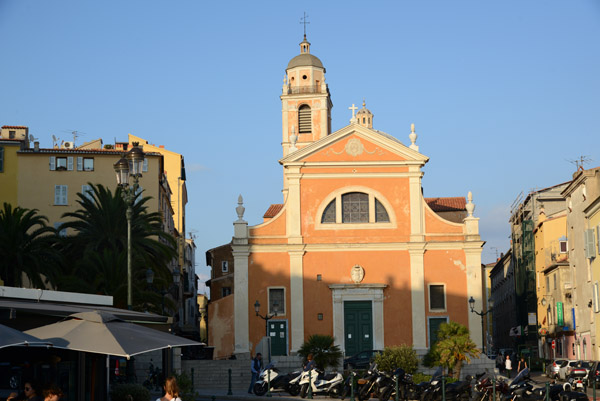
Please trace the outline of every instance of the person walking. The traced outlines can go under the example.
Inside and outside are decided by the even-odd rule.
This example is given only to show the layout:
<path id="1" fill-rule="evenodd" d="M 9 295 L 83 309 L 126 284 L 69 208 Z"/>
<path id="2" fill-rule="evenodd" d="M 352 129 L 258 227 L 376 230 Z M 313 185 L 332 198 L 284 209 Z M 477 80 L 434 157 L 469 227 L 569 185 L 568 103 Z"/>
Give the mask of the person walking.
<path id="1" fill-rule="evenodd" d="M 179 388 L 175 376 L 170 376 L 165 380 L 164 389 L 165 393 L 163 397 L 157 399 L 156 401 L 182 401 L 179 397 Z"/>
<path id="2" fill-rule="evenodd" d="M 508 378 L 511 378 L 512 364 L 512 362 L 509 355 L 507 353 L 505 363 L 505 367 L 506 373 Z"/>
<path id="3" fill-rule="evenodd" d="M 251 394 L 253 393 L 253 389 L 256 382 L 259 376 L 260 372 L 262 368 L 262 357 L 261 353 L 257 353 L 254 359 L 252 360 L 251 365 L 251 370 L 252 376 L 250 386 L 247 393 Z"/>
<path id="4" fill-rule="evenodd" d="M 527 368 L 527 363 L 522 355 L 518 363 L 518 370 L 517 368 L 518 373 L 519 373 L 526 368 Z"/>

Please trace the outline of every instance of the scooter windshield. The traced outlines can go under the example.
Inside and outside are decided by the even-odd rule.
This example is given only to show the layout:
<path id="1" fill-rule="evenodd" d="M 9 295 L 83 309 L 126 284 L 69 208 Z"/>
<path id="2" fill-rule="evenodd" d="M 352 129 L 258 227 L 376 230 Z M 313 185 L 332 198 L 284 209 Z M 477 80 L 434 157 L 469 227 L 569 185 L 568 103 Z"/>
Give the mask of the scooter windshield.
<path id="1" fill-rule="evenodd" d="M 517 375 L 511 383 L 511 385 L 517 384 L 518 383 L 522 381 L 527 377 L 529 376 L 529 372 L 530 372 L 529 368 L 525 368 Z"/>
<path id="2" fill-rule="evenodd" d="M 440 367 L 439 366 L 433 374 L 431 380 L 433 380 L 441 377 L 443 373 L 443 370 L 441 366 Z"/>

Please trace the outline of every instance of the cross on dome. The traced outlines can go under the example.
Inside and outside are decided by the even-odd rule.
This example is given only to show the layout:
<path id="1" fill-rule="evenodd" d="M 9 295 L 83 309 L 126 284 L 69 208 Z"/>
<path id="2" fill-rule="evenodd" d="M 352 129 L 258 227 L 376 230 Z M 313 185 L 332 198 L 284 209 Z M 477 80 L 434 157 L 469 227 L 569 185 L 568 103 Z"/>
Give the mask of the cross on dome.
<path id="1" fill-rule="evenodd" d="M 354 105 L 356 104 L 352 104 L 352 106 L 347 109 L 350 109 L 352 112 L 352 117 L 350 121 L 352 123 L 353 121 L 354 123 L 356 119 L 355 116 L 355 111 L 359 108 Z"/>

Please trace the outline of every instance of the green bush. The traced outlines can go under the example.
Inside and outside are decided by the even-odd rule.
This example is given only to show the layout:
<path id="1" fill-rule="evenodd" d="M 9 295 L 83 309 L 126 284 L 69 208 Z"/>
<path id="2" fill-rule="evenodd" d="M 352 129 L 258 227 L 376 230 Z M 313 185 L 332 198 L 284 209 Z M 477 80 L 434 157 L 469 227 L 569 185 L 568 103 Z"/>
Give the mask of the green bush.
<path id="1" fill-rule="evenodd" d="M 184 401 L 194 401 L 197 395 L 194 390 L 192 386 L 192 381 L 190 376 L 186 372 L 182 372 L 180 375 L 174 374 L 180 391 L 180 398 Z"/>
<path id="2" fill-rule="evenodd" d="M 430 381 L 432 376 L 431 375 L 427 375 L 419 372 L 420 373 L 415 373 L 413 376 L 413 382 L 417 384 L 422 382 L 426 382 Z M 452 383 L 457 381 L 457 379 L 450 377 L 446 376 L 446 382 L 447 384 Z"/>
<path id="3" fill-rule="evenodd" d="M 315 362 L 316 366 L 324 370 L 330 366 L 338 366 L 339 361 L 342 357 L 342 353 L 338 346 L 334 345 L 334 337 L 327 335 L 311 335 L 307 341 L 303 343 L 298 352 L 305 360 L 309 354 L 313 354 L 313 358 Z"/>
<path id="4" fill-rule="evenodd" d="M 402 368 L 407 373 L 414 374 L 417 370 L 419 361 L 415 350 L 410 346 L 404 344 L 404 345 L 389 347 L 385 347 L 382 353 L 375 355 L 375 361 L 379 370 L 391 372 L 397 368 Z"/>
<path id="5" fill-rule="evenodd" d="M 110 394 L 110 399 L 113 401 L 146 401 L 150 400 L 150 392 L 143 385 L 126 383 L 124 384 L 118 384 L 111 387 Z M 131 396 L 132 398 L 127 397 Z"/>

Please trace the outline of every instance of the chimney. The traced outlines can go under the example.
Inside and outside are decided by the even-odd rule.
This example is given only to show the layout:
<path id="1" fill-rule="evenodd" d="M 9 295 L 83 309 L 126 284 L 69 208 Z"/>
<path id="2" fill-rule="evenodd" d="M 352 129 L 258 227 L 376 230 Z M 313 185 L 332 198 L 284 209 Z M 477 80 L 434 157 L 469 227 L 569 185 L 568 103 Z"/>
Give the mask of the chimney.
<path id="1" fill-rule="evenodd" d="M 39 152 L 39 141 L 34 141 L 34 150 L 35 152 Z"/>

